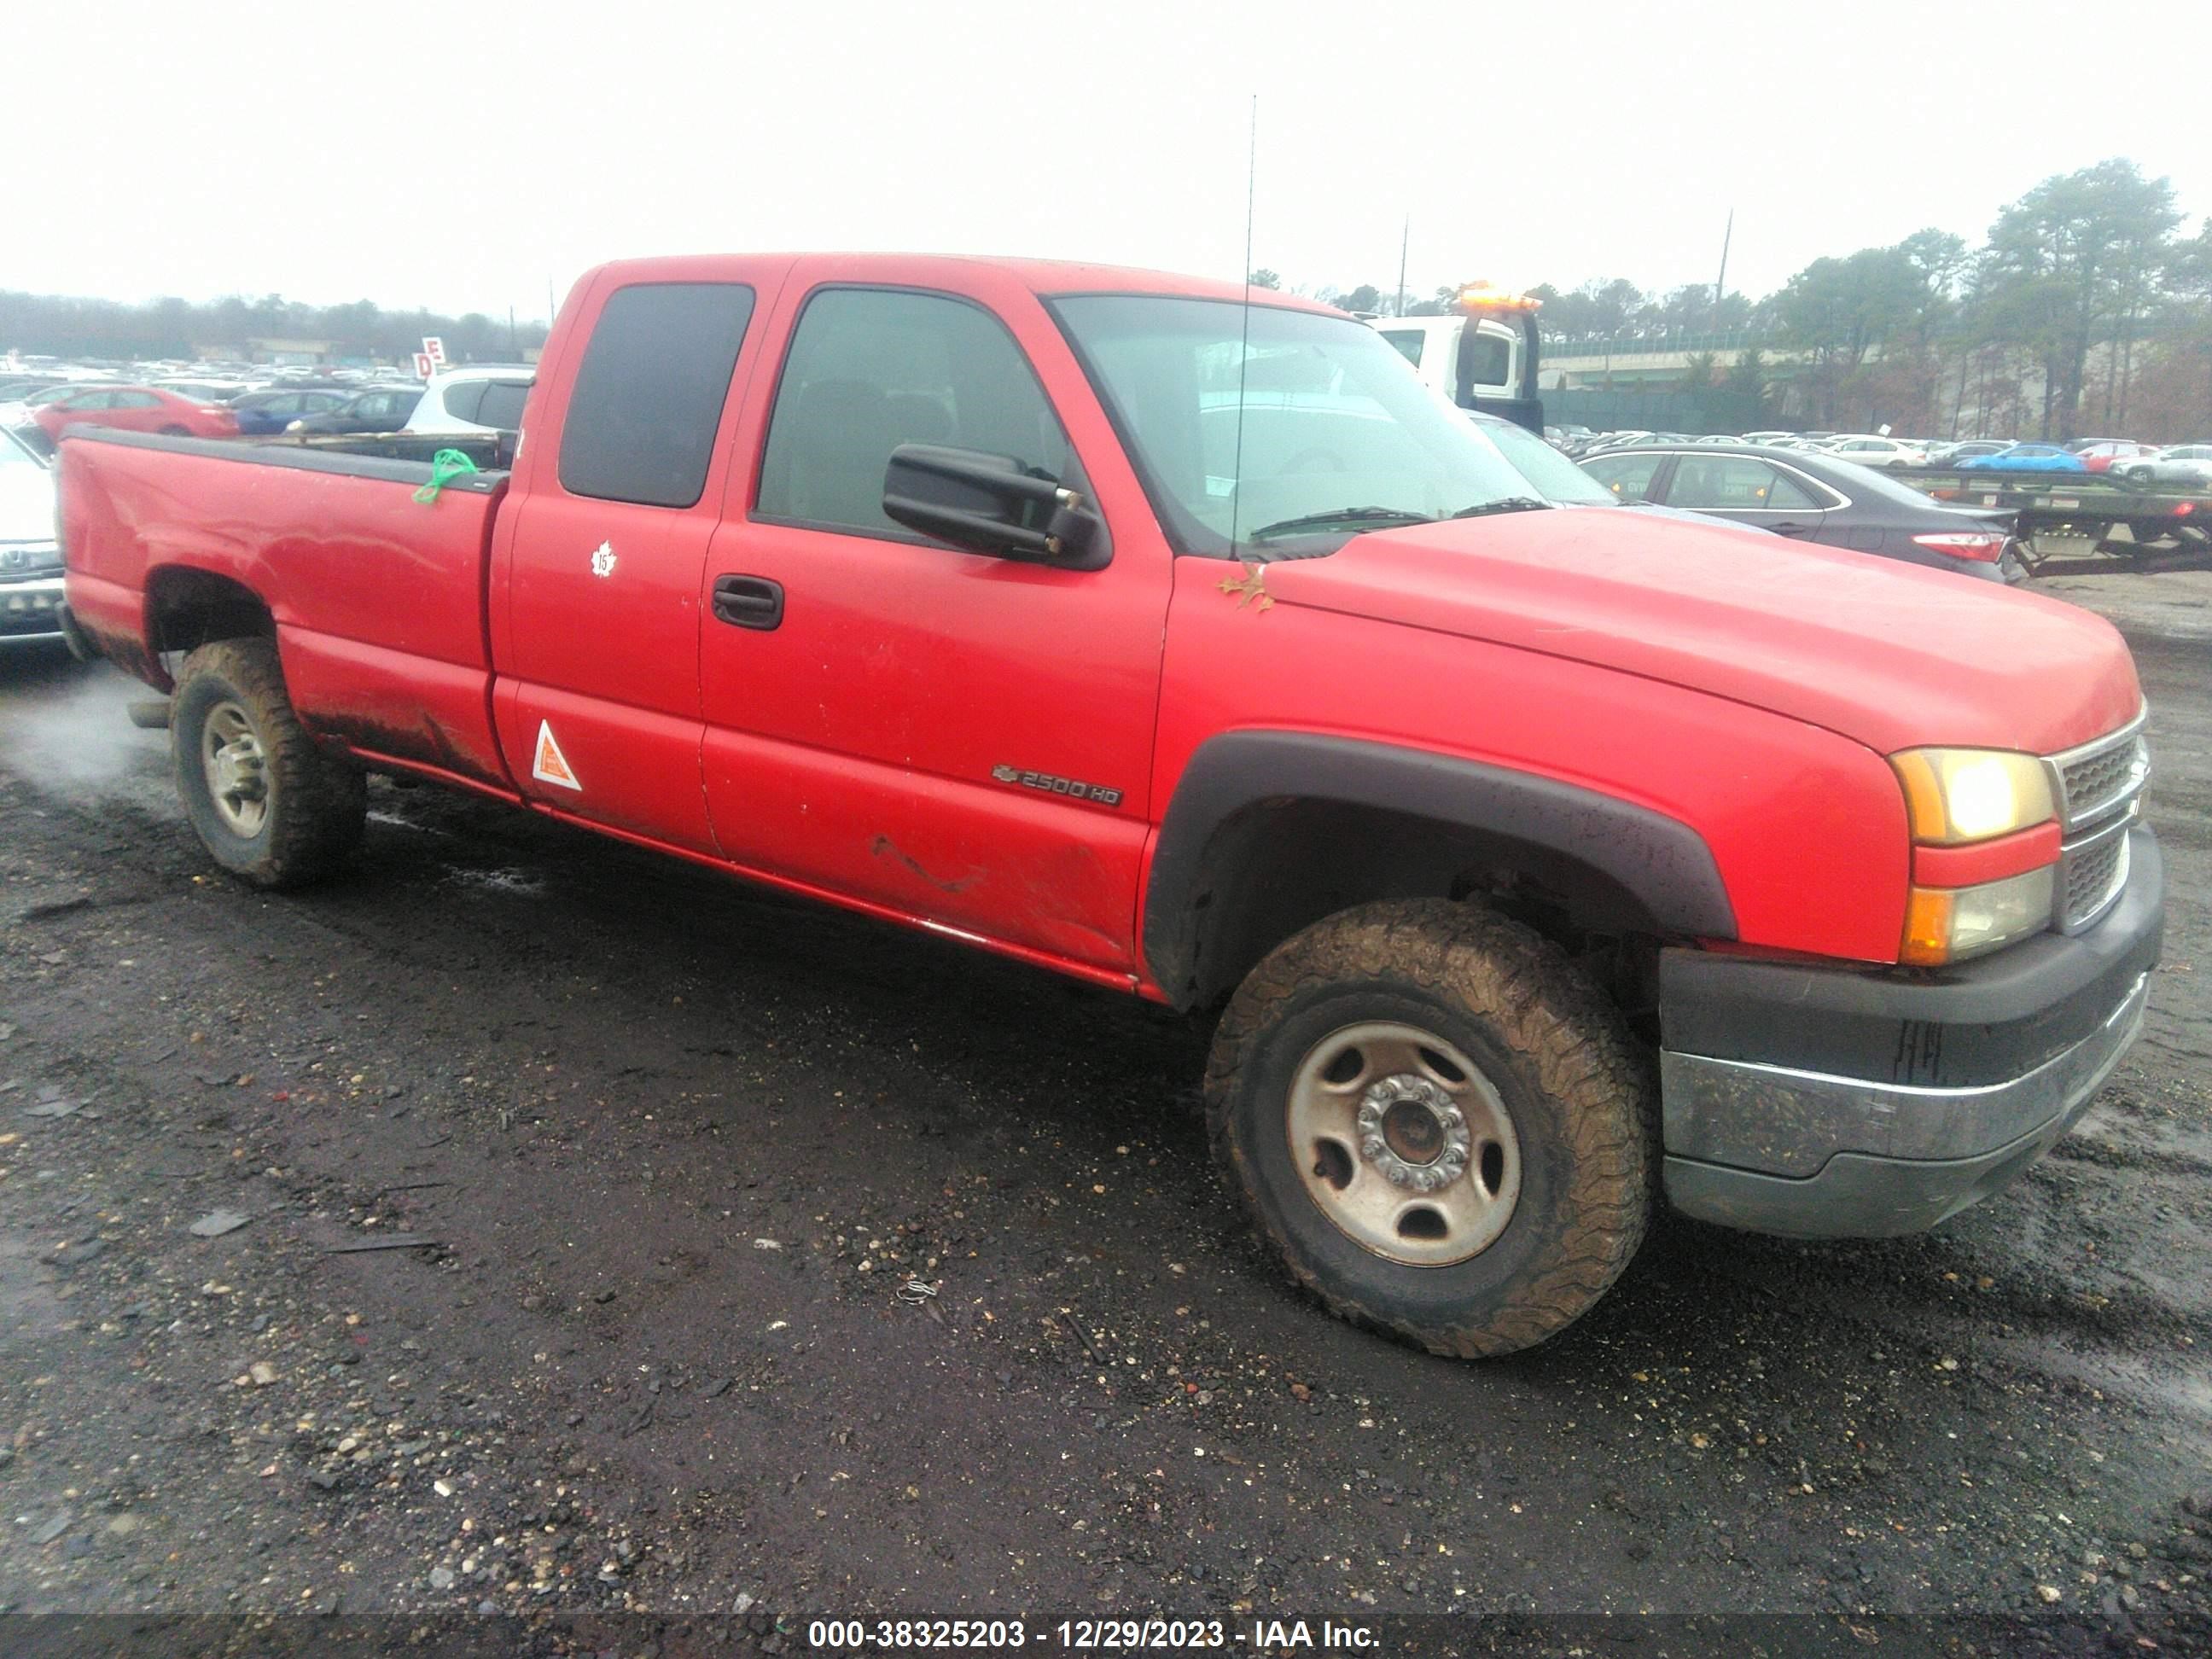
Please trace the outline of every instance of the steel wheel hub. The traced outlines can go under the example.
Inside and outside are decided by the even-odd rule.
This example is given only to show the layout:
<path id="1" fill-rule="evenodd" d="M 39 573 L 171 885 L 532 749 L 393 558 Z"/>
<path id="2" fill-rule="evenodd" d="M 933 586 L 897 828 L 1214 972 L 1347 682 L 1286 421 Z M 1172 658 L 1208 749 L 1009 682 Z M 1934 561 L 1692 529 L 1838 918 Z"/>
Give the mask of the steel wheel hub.
<path id="1" fill-rule="evenodd" d="M 1511 1218 L 1521 1189 L 1521 1158 L 1517 1135 L 1499 1093 L 1460 1049 L 1430 1031 L 1395 1022 L 1367 1022 L 1339 1029 L 1313 1045 L 1294 1073 L 1285 1117 L 1291 1154 L 1309 1196 L 1333 1224 L 1366 1249 L 1403 1266 L 1444 1266 L 1468 1260 L 1493 1243 Z"/>
<path id="2" fill-rule="evenodd" d="M 1394 1185 L 1424 1193 L 1444 1187 L 1465 1174 L 1471 1145 L 1464 1114 L 1441 1087 L 1426 1077 L 1401 1073 L 1377 1080 L 1363 1092 L 1358 1115 L 1361 1155 Z"/>
<path id="3" fill-rule="evenodd" d="M 266 758 L 259 738 L 243 708 L 227 701 L 211 708 L 202 727 L 201 761 L 212 805 L 228 829 L 248 840 L 259 834 L 267 819 L 269 791 Z"/>

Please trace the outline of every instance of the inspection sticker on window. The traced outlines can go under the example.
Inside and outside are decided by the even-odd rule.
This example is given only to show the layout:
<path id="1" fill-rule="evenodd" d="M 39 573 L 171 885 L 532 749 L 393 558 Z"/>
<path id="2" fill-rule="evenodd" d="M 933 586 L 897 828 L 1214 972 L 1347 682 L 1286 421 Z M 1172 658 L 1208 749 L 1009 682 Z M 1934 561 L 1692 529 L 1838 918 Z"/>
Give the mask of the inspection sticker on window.
<path id="1" fill-rule="evenodd" d="M 580 793 L 582 787 L 562 754 L 550 729 L 550 721 L 542 720 L 536 743 L 532 772 L 533 778 Z"/>

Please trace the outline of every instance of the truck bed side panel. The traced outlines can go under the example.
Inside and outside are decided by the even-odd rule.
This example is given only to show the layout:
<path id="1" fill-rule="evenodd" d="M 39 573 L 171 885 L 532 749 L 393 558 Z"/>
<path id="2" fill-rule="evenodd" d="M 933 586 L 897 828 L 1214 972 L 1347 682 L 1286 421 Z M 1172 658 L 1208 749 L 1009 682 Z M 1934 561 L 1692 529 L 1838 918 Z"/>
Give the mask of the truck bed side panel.
<path id="1" fill-rule="evenodd" d="M 72 611 L 116 660 L 159 686 L 167 684 L 154 619 L 164 586 L 200 571 L 240 585 L 258 598 L 274 619 L 290 694 L 309 730 L 371 756 L 402 760 L 506 791 L 508 781 L 490 720 L 483 594 L 491 524 L 505 489 L 505 474 L 482 474 L 449 484 L 428 504 L 414 500 L 428 465 L 295 449 L 131 434 L 66 441 L 59 475 Z"/>

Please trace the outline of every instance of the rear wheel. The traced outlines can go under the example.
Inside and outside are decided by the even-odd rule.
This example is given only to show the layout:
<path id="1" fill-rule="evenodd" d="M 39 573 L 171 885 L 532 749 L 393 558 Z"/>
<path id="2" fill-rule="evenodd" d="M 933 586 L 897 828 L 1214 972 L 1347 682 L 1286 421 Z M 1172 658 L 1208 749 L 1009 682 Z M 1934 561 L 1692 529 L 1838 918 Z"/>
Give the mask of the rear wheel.
<path id="1" fill-rule="evenodd" d="M 300 724 L 286 694 L 276 646 L 264 640 L 231 640 L 201 647 L 186 658 L 170 708 L 172 749 L 180 793 L 198 837 L 219 864 L 252 884 L 276 889 L 302 884 L 329 874 L 360 842 L 365 828 L 367 801 L 365 775 L 320 750 Z"/>
<path id="2" fill-rule="evenodd" d="M 1579 1317 L 1616 1280 L 1642 1241 L 1652 1202 L 1652 1088 L 1618 1013 L 1548 941 L 1494 914 L 1439 900 L 1367 905 L 1318 923 L 1272 953 L 1236 993 L 1216 1036 L 1206 1084 L 1209 1123 L 1218 1158 L 1293 1275 L 1339 1315 L 1462 1358 L 1503 1354 L 1542 1341 Z"/>

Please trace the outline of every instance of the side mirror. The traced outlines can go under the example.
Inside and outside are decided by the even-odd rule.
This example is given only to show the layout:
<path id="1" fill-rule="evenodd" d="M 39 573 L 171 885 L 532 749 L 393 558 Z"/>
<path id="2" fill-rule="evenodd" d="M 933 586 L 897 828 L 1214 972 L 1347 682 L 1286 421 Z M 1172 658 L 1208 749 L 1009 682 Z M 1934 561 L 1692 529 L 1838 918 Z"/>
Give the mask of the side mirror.
<path id="1" fill-rule="evenodd" d="M 970 551 L 1078 570 L 1099 569 L 1109 556 L 1103 521 L 1079 493 L 1026 471 L 1019 459 L 940 446 L 904 443 L 892 452 L 886 468 L 882 507 L 886 516 L 908 527 Z"/>

